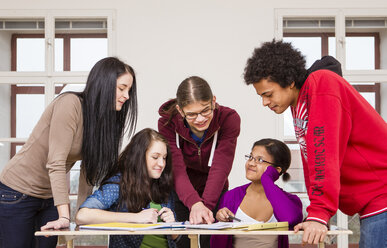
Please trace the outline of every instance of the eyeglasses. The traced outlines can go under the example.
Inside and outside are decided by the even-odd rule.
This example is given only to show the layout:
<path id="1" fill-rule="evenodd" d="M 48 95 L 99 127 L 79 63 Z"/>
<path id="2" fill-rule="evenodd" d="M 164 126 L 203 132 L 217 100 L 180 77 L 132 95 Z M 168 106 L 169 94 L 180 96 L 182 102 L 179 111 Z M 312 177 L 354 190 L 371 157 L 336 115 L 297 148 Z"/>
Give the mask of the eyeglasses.
<path id="1" fill-rule="evenodd" d="M 208 107 L 203 110 L 199 113 L 193 113 L 191 112 L 186 114 L 182 109 L 183 114 L 184 112 L 184 117 L 189 120 L 195 120 L 198 116 L 199 115 L 203 116 L 201 117 L 206 117 L 212 114 L 213 110 L 212 104 L 211 103 L 211 107 Z"/>
<path id="2" fill-rule="evenodd" d="M 254 161 L 255 164 L 260 164 L 264 163 L 264 162 L 274 166 L 277 166 L 274 163 L 264 160 L 260 157 L 254 157 L 249 154 L 250 155 L 245 155 L 245 159 L 249 161 Z"/>

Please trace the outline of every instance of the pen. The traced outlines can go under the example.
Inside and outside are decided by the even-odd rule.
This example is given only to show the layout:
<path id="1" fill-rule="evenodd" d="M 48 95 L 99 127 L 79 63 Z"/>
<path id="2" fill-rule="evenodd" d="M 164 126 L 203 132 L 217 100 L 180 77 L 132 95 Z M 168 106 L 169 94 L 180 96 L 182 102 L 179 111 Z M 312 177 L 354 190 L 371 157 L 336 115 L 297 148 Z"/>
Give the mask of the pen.
<path id="1" fill-rule="evenodd" d="M 240 219 L 235 217 L 236 216 L 230 216 L 228 217 L 230 221 L 233 220 L 234 220 L 238 222 L 242 222 L 241 221 Z"/>

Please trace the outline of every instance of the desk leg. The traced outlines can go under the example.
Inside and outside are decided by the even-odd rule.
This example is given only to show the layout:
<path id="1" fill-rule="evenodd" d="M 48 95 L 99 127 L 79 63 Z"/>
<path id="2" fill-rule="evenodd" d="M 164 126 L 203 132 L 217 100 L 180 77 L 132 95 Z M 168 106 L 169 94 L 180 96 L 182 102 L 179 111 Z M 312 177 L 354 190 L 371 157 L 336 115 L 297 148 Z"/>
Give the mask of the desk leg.
<path id="1" fill-rule="evenodd" d="M 188 236 L 190 240 L 190 248 L 196 248 L 200 247 L 198 245 L 198 235 L 194 234 L 189 234 Z"/>
<path id="2" fill-rule="evenodd" d="M 325 248 L 325 243 L 323 242 L 319 242 L 318 247 L 319 248 Z"/>
<path id="3" fill-rule="evenodd" d="M 74 247 L 73 244 L 73 239 L 69 240 L 67 242 L 67 248 L 73 248 Z"/>

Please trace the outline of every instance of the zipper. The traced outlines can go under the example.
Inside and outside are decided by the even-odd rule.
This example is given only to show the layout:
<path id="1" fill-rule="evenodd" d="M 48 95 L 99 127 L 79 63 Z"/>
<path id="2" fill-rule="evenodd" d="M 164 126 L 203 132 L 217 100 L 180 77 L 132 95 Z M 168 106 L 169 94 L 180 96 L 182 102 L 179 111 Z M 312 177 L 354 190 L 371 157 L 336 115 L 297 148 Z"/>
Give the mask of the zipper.
<path id="1" fill-rule="evenodd" d="M 179 133 L 176 130 L 176 132 L 181 138 L 190 143 L 195 145 L 198 150 L 199 162 L 201 167 L 201 145 L 199 146 L 195 143 L 197 142 L 192 142 L 188 140 Z M 220 128 L 221 127 L 217 128 L 213 134 L 205 139 L 201 144 L 202 144 L 212 138 L 215 134 Z"/>

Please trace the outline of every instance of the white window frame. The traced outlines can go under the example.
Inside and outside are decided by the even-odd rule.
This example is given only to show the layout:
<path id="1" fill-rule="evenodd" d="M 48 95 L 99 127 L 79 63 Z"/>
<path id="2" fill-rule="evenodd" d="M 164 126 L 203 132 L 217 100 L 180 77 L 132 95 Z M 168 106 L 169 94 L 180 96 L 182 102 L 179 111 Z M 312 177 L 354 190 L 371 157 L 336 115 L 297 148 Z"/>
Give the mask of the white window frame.
<path id="1" fill-rule="evenodd" d="M 0 19 L 24 19 L 28 20 L 35 19 L 44 19 L 45 25 L 44 31 L 45 45 L 45 71 L 41 72 L 26 72 L 4 71 L 0 71 L 0 84 L 44 84 L 45 90 L 45 107 L 55 98 L 55 84 L 85 84 L 89 71 L 60 71 L 55 71 L 54 55 L 55 47 L 55 19 L 86 19 L 107 19 L 108 56 L 116 56 L 116 32 L 114 27 L 116 14 L 114 10 L 0 10 Z M 0 142 L 26 142 L 28 137 L 16 138 L 4 137 L 0 137 Z"/>
<path id="2" fill-rule="evenodd" d="M 345 46 L 345 36 L 346 30 L 345 21 L 347 17 L 365 17 L 370 18 L 387 17 L 387 9 L 275 9 L 274 11 L 275 21 L 274 36 L 277 41 L 283 38 L 283 22 L 284 18 L 335 18 L 336 56 L 342 65 L 343 71 L 343 76 L 347 81 L 361 83 L 373 81 L 374 82 L 387 83 L 387 69 L 365 70 L 346 70 L 345 61 L 346 61 Z M 276 134 L 279 139 L 286 141 L 296 141 L 295 136 L 284 136 L 284 122 L 283 115 L 276 115 Z M 337 223 L 338 227 L 348 229 L 348 217 L 339 210 L 337 213 Z M 339 235 L 337 242 L 338 248 L 348 247 L 348 235 Z"/>

